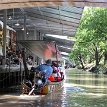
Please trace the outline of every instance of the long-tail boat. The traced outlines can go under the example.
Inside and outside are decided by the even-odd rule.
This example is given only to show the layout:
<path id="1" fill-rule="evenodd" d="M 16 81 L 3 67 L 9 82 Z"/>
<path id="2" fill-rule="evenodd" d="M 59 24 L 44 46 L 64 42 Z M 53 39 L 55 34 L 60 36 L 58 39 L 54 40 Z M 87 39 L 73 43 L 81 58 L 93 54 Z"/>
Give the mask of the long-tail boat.
<path id="1" fill-rule="evenodd" d="M 43 76 L 39 71 L 35 72 L 33 72 L 33 69 L 31 69 L 30 74 L 31 75 L 29 75 L 26 64 L 25 60 L 25 56 L 23 51 L 23 61 L 25 69 L 25 77 L 22 82 L 21 85 L 21 93 L 24 94 L 31 95 L 35 95 L 39 94 L 42 95 L 50 93 L 58 90 L 61 89 L 62 85 L 63 87 L 63 79 L 64 81 L 63 77 L 60 81 L 55 80 L 57 81 L 52 81 L 47 83 L 43 83 L 42 80 Z M 40 58 L 44 59 L 45 60 L 50 59 L 56 61 L 54 60 L 58 61 L 58 58 L 61 59 L 61 55 L 58 49 L 56 44 L 53 42 L 51 42 L 36 40 L 37 41 L 33 40 L 27 40 L 25 41 L 19 41 L 20 44 L 27 49 Z M 36 83 L 35 81 L 36 79 Z"/>

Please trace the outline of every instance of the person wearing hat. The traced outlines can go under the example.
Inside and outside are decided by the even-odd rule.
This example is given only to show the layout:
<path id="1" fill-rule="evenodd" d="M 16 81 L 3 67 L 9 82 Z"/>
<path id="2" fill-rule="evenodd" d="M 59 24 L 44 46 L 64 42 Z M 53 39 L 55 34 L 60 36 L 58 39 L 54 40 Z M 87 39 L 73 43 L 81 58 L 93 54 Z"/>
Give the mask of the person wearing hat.
<path id="1" fill-rule="evenodd" d="M 44 73 L 45 73 L 45 76 L 46 82 L 52 73 L 53 71 L 53 70 L 52 66 L 51 68 L 52 63 L 51 59 L 48 59 L 45 64 L 42 64 L 37 67 L 36 66 L 36 70 L 40 71 Z"/>

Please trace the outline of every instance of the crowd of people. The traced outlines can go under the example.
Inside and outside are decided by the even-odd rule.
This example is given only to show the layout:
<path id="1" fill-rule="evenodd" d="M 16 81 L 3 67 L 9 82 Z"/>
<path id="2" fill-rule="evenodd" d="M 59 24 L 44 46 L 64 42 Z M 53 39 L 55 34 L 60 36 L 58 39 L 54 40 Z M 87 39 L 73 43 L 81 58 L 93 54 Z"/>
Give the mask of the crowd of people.
<path id="1" fill-rule="evenodd" d="M 37 67 L 36 67 L 34 71 L 40 71 L 44 73 L 45 73 L 45 80 L 48 81 L 54 82 L 58 82 L 64 79 L 64 75 L 62 70 L 60 68 L 57 62 L 55 61 L 51 61 L 51 59 L 48 59 L 45 64 L 42 64 Z"/>

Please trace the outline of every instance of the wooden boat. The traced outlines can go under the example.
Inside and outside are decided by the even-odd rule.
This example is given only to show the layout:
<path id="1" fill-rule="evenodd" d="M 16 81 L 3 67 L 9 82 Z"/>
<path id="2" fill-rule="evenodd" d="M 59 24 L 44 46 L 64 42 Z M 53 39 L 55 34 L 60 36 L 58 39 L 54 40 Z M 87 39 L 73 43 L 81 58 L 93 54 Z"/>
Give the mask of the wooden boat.
<path id="1" fill-rule="evenodd" d="M 39 90 L 36 90 L 34 89 L 33 91 L 32 89 L 32 88 L 27 86 L 27 85 L 23 83 L 21 84 L 21 88 L 22 94 L 31 95 L 46 95 L 50 93 L 55 92 L 59 90 L 63 87 L 63 81 L 65 80 L 63 80 L 59 82 L 52 82 L 46 85 Z M 36 91 L 36 93 L 33 92 L 34 90 Z M 32 90 L 32 93 L 31 91 Z M 31 92 L 31 93 L 30 94 L 30 92 Z"/>
<path id="2" fill-rule="evenodd" d="M 35 70 L 35 72 L 34 70 L 29 78 L 29 80 L 23 80 L 22 84 L 21 85 L 22 94 L 33 95 L 39 95 L 37 94 L 41 95 L 45 95 L 49 93 L 51 93 L 57 91 L 63 87 L 63 84 L 64 79 L 63 75 L 62 78 L 56 77 L 54 78 L 53 76 L 54 80 L 53 82 L 52 75 L 47 79 L 50 81 L 46 82 L 46 80 L 44 83 L 45 76 L 44 72 L 39 71 Z"/>
<path id="3" fill-rule="evenodd" d="M 9 65 L 0 66 L 0 68 L 2 75 L 0 77 L 2 77 L 2 81 L 0 81 L 0 88 L 3 88 L 5 85 L 6 89 L 8 87 L 15 86 L 19 86 L 21 83 L 21 93 L 24 94 L 32 95 L 34 92 L 30 92 L 33 91 L 31 90 L 36 91 L 35 94 L 45 94 L 55 91 L 53 90 L 57 90 L 57 86 L 59 90 L 61 86 L 62 88 L 62 83 L 63 83 L 62 81 L 58 82 L 51 82 L 51 83 L 46 85 L 41 88 L 36 90 L 36 89 L 33 88 L 33 85 L 30 85 L 28 77 L 30 72 L 31 66 L 26 63 L 26 59 L 24 50 L 21 50 L 21 55 L 23 60 L 20 62 L 23 62 L 19 65 L 14 64 L 10 64 L 10 59 L 9 61 Z M 28 40 L 26 41 L 21 41 L 19 42 L 23 45 L 22 46 L 29 50 L 33 53 L 39 57 L 44 59 L 45 60 L 46 60 L 50 58 L 52 60 L 56 60 L 57 55 L 61 60 L 61 58 L 60 53 L 55 45 L 55 43 L 54 42 L 40 41 L 30 41 L 32 40 L 28 41 Z M 30 78 L 31 84 L 34 84 L 34 82 Z M 3 74 L 6 73 L 6 75 Z M 34 78 L 34 73 L 33 76 Z"/>
<path id="4" fill-rule="evenodd" d="M 26 40 L 28 41 L 19 41 L 20 44 L 24 47 L 29 50 L 36 55 L 41 58 L 45 59 L 45 60 L 49 59 L 54 60 L 58 60 L 59 57 L 61 60 L 61 55 L 55 43 L 54 42 L 42 41 L 36 41 L 28 40 L 30 41 Z M 59 89 L 63 86 L 63 80 L 58 82 L 57 81 L 53 82 L 50 82 L 48 85 L 47 83 L 45 84 L 44 82 L 43 86 L 39 87 L 38 89 L 37 84 L 37 82 L 36 84 L 34 79 L 36 78 L 37 74 L 36 75 L 34 78 L 35 73 L 34 75 L 33 73 L 33 79 L 29 79 L 23 80 L 22 84 L 21 85 L 21 90 L 22 94 L 33 95 L 39 94 L 40 95 L 45 95 L 49 93 L 53 92 Z M 24 51 L 22 54 L 23 60 L 25 71 L 25 77 L 26 77 L 30 74 L 27 71 L 26 64 L 24 52 L 25 53 Z"/>
<path id="5" fill-rule="evenodd" d="M 59 90 L 63 87 L 63 80 L 59 82 L 52 82 L 48 85 L 43 88 L 40 93 L 42 94 L 46 94 L 58 91 Z"/>

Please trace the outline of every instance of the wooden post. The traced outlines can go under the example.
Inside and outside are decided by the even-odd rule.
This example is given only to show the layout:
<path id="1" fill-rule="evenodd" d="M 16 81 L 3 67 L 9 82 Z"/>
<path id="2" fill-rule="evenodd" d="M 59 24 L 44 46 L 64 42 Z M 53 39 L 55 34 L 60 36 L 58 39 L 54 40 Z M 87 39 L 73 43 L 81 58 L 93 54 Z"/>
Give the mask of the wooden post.
<path id="1" fill-rule="evenodd" d="M 6 31 L 7 19 L 7 10 L 4 10 L 4 15 L 3 28 L 3 49 L 2 50 L 4 59 L 3 57 L 3 65 L 5 65 L 6 61 Z"/>
<path id="2" fill-rule="evenodd" d="M 23 62 L 24 68 L 25 77 L 27 80 L 29 76 L 28 69 L 26 61 L 25 50 L 24 48 L 22 51 Z"/>

